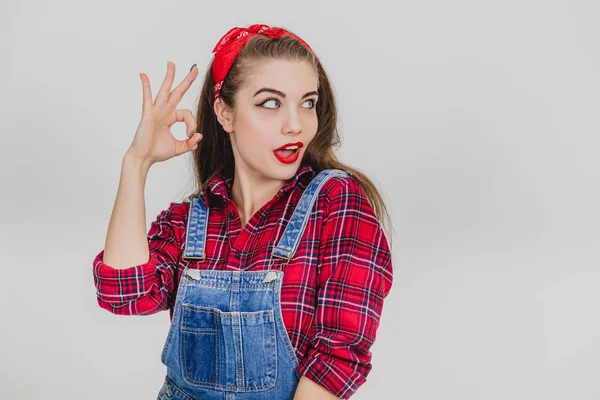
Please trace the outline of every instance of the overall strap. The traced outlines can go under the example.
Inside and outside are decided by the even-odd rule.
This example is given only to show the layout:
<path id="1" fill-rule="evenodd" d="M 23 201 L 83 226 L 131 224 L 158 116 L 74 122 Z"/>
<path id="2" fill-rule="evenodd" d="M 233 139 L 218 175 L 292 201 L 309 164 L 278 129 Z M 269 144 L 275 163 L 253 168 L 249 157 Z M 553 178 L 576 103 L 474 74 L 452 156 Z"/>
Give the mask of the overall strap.
<path id="1" fill-rule="evenodd" d="M 306 226 L 309 219 L 310 213 L 322 187 L 329 179 L 335 176 L 349 176 L 348 172 L 338 169 L 327 169 L 322 171 L 312 180 L 303 193 L 277 245 L 274 248 L 271 256 L 277 258 L 282 258 L 288 261 L 292 258 L 297 249 Z"/>
<path id="2" fill-rule="evenodd" d="M 185 248 L 181 259 L 188 260 L 192 259 L 201 260 L 205 260 L 206 241 L 209 209 L 210 208 L 206 206 L 204 196 L 201 194 L 193 197 L 190 204 L 190 209 L 187 221 Z"/>
<path id="3" fill-rule="evenodd" d="M 349 176 L 348 172 L 338 169 L 325 169 L 313 178 L 303 193 L 280 239 L 274 248 L 271 257 L 284 259 L 286 264 L 293 257 L 307 224 L 312 209 L 322 187 L 329 179 L 335 176 Z M 209 209 L 206 205 L 203 195 L 196 195 L 191 199 L 189 215 L 187 220 L 185 248 L 182 256 L 182 260 L 205 260 L 206 242 Z M 269 271 L 273 263 L 272 261 L 269 266 Z"/>

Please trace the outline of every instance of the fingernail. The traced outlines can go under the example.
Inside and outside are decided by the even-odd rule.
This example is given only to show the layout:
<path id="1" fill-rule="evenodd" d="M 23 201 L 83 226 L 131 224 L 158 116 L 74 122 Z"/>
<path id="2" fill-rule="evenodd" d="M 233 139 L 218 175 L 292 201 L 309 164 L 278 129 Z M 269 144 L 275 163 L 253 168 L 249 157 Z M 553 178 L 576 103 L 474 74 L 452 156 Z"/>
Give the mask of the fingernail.
<path id="1" fill-rule="evenodd" d="M 194 67 L 195 66 L 197 65 L 195 64 L 194 63 L 190 69 L 190 73 Z"/>

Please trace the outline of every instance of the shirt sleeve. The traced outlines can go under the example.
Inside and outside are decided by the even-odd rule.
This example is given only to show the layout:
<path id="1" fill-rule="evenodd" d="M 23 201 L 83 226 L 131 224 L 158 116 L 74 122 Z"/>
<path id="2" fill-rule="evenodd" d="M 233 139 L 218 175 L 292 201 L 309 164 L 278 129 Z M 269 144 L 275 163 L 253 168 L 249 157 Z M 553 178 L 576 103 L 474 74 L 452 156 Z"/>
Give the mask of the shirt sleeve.
<path id="1" fill-rule="evenodd" d="M 297 367 L 298 372 L 324 387 L 341 399 L 349 399 L 365 381 L 371 369 L 371 347 L 375 340 L 381 316 L 384 299 L 390 291 L 393 279 L 390 249 L 384 232 L 361 186 L 351 177 L 335 177 L 330 180 L 335 181 L 327 192 L 325 203 L 326 212 L 320 242 L 318 269 L 319 274 L 318 283 L 317 302 L 306 354 Z M 323 188 L 324 192 L 330 181 Z"/>
<path id="2" fill-rule="evenodd" d="M 183 212 L 183 203 L 176 203 L 172 202 L 167 209 L 160 212 L 156 219 L 152 223 L 147 235 L 150 256 L 148 262 L 123 269 L 117 269 L 103 262 L 104 249 L 93 260 L 93 276 L 99 306 L 115 314 L 126 315 L 146 315 L 169 309 L 174 299 L 175 287 L 174 279 L 181 254 L 181 233 L 185 228 L 186 216 Z"/>

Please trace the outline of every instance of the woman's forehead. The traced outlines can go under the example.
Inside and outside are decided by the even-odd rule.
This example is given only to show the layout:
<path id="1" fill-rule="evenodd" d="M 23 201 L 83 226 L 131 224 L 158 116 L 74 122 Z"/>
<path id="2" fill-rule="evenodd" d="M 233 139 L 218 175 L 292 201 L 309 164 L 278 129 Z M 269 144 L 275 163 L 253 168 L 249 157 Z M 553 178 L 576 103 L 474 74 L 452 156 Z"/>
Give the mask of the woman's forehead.
<path id="1" fill-rule="evenodd" d="M 262 88 L 273 88 L 291 96 L 297 95 L 301 96 L 308 91 L 317 90 L 318 78 L 317 74 L 313 66 L 307 61 L 270 60 L 266 60 L 255 64 L 250 69 L 247 79 L 246 92 L 252 96 Z"/>

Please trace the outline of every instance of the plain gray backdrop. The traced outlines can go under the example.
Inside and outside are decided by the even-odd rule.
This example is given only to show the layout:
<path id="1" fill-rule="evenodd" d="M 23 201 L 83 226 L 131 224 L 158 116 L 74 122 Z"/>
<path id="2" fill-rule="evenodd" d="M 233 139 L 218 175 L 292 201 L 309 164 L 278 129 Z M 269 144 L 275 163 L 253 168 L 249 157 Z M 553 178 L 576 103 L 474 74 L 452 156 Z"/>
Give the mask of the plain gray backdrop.
<path id="1" fill-rule="evenodd" d="M 149 75 L 154 97 L 164 78 L 168 60 L 176 64 L 175 88 L 196 62 L 201 73 L 178 107 L 195 110 L 203 74 L 217 40 L 232 27 L 261 23 L 288 28 L 306 40 L 321 59 L 336 89 L 340 115 L 341 159 L 366 173 L 378 184 L 390 208 L 394 226 L 394 286 L 386 300 L 367 381 L 354 399 L 599 399 L 600 323 L 598 308 L 600 300 L 599 211 L 600 7 L 597 1 L 504 1 L 344 2 L 308 1 L 295 2 L 107 1 L 4 2 L 0 7 L 2 156 L 1 165 L 2 327 L 0 331 L 0 397 L 4 399 L 154 399 L 167 372 L 159 357 L 169 326 L 168 311 L 145 317 L 116 316 L 97 306 L 92 274 L 92 259 L 102 249 L 117 189 L 122 157 L 130 144 L 141 115 L 142 89 L 139 72 Z M 194 190 L 190 153 L 152 166 L 146 185 L 147 226 L 172 201 L 180 201 Z M 179 140 L 185 137 L 185 125 L 181 122 L 172 128 Z"/>

